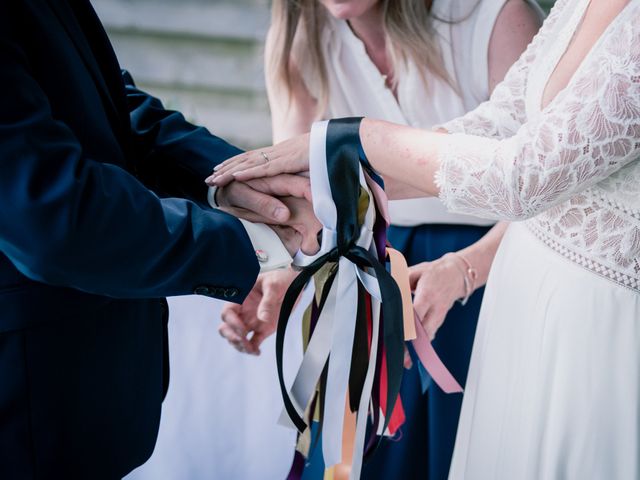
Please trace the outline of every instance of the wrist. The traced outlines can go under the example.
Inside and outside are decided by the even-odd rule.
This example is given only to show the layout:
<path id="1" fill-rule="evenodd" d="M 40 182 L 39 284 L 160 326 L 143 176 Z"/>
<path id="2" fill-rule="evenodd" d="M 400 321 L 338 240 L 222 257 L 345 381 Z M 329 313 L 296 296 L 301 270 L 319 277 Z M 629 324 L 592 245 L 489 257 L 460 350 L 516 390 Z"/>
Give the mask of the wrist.
<path id="1" fill-rule="evenodd" d="M 443 257 L 453 262 L 461 275 L 461 295 L 459 296 L 457 301 L 464 305 L 465 305 L 478 286 L 478 274 L 476 269 L 465 256 L 459 252 L 449 252 Z"/>

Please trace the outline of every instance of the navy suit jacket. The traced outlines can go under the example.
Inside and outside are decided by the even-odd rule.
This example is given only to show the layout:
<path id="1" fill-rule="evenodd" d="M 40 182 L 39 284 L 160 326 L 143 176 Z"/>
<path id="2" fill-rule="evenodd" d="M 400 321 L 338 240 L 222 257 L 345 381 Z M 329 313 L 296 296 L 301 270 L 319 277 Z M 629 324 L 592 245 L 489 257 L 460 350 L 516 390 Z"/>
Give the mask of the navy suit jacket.
<path id="1" fill-rule="evenodd" d="M 205 179 L 217 163 L 238 153 L 238 149 L 163 107 L 159 101 L 136 88 L 130 76 L 120 68 L 105 33 L 88 0 L 3 0 L 0 4 L 0 478 L 119 478 L 146 460 L 152 452 L 159 423 L 160 407 L 167 383 L 166 330 L 166 296 L 196 293 L 241 302 L 252 286 L 259 269 L 250 241 L 239 220 L 207 207 Z"/>

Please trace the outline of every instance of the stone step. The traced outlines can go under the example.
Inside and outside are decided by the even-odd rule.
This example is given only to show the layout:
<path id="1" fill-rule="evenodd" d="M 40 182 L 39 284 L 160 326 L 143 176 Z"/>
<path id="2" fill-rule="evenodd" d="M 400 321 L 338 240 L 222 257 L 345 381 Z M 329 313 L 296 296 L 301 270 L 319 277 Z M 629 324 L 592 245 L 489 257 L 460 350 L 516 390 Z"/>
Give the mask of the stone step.
<path id="1" fill-rule="evenodd" d="M 271 144 L 271 127 L 270 116 L 266 102 L 262 97 L 252 98 L 231 96 L 225 93 L 213 93 L 209 91 L 183 90 L 156 85 L 139 83 L 139 87 L 161 99 L 167 108 L 181 111 L 189 121 L 207 127 L 213 133 L 244 149 L 256 148 Z"/>
<path id="2" fill-rule="evenodd" d="M 264 92 L 264 81 L 263 64 L 260 49 L 253 45 L 248 46 L 209 38 L 173 37 L 160 34 L 136 31 L 113 31 L 108 24 L 109 34 L 122 66 L 130 70 L 138 80 L 177 86 L 182 86 L 203 89 L 218 89 L 234 91 Z"/>
<path id="3" fill-rule="evenodd" d="M 262 1 L 240 2 L 229 1 L 225 2 L 216 1 L 200 2 L 189 0 L 171 2 L 151 0 L 93 0 L 93 5 L 104 23 L 113 31 L 128 31 L 135 30 L 149 32 L 160 32 L 164 35 L 185 35 L 209 38 L 222 38 L 245 42 L 261 42 L 268 28 L 270 19 L 268 4 Z"/>

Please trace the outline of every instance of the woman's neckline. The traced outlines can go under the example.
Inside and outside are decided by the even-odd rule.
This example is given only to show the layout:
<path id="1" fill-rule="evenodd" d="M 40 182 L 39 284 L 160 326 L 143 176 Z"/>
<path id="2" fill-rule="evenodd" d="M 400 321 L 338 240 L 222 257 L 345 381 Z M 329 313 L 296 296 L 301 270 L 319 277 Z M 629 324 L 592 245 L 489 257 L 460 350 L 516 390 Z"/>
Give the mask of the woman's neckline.
<path id="1" fill-rule="evenodd" d="M 380 88 L 391 98 L 398 109 L 402 110 L 398 87 L 395 92 L 388 84 L 388 76 L 380 71 L 379 67 L 375 63 L 367 51 L 365 42 L 357 35 L 347 20 L 336 20 L 339 29 L 343 31 L 343 35 L 347 41 L 351 43 L 358 52 L 364 64 L 363 67 L 369 71 L 371 76 L 377 77 L 376 80 L 380 82 Z"/>
<path id="2" fill-rule="evenodd" d="M 588 50 L 573 72 L 570 75 L 565 85 L 561 88 L 550 98 L 545 102 L 550 81 L 556 73 L 559 67 L 569 51 L 574 45 L 575 40 L 579 33 L 583 25 L 590 6 L 593 4 L 593 0 L 585 0 L 582 8 L 573 13 L 579 18 L 570 17 L 572 21 L 568 23 L 569 26 L 575 23 L 576 26 L 559 56 L 554 61 L 551 69 L 551 73 L 544 79 L 544 85 L 541 91 L 538 103 L 538 107 L 540 111 L 544 110 L 556 100 L 557 97 L 569 87 L 582 69 L 588 62 L 590 58 L 617 23 L 622 16 L 632 4 L 634 0 L 630 0 L 613 18 L 607 26 L 603 30 Z M 569 28 L 567 25 L 562 28 Z"/>

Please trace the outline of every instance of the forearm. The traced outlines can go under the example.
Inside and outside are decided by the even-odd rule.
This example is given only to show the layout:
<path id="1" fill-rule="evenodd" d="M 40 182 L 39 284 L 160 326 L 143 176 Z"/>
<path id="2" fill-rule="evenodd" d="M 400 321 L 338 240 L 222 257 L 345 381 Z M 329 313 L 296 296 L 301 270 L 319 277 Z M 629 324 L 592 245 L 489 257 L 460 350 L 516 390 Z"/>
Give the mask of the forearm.
<path id="1" fill-rule="evenodd" d="M 439 191 L 435 181 L 435 174 L 439 167 L 438 152 L 447 134 L 435 132 L 364 118 L 361 124 L 360 136 L 363 149 L 371 166 L 385 179 L 385 183 L 391 192 L 391 198 L 397 199 L 406 198 L 414 198 L 420 196 L 437 196 Z"/>
<path id="2" fill-rule="evenodd" d="M 206 293 L 222 297 L 233 289 L 233 300 L 241 300 L 251 287 L 258 270 L 251 243 L 239 222 L 220 212 L 204 210 L 192 202 L 181 199 L 160 199 L 137 182 L 135 178 L 112 166 L 104 166 L 90 160 L 80 159 L 72 163 L 77 175 L 73 177 L 63 174 L 47 178 L 51 186 L 31 195 L 0 195 L 3 204 L 12 204 L 11 214 L 0 215 L 1 244 L 3 252 L 25 276 L 37 281 L 119 298 L 134 298 L 190 294 L 203 285 L 214 289 Z M 46 184 L 37 173 L 38 166 L 29 164 L 13 168 L 14 158 L 10 158 L 2 169 L 1 192 L 11 192 L 7 185 L 12 181 L 24 181 L 41 185 Z M 55 154 L 46 159 L 66 173 L 71 161 L 64 165 Z M 234 259 L 236 268 L 229 270 L 228 265 L 229 259 Z"/>
<path id="3" fill-rule="evenodd" d="M 393 179 L 389 177 L 385 177 L 385 191 L 389 200 L 400 200 L 420 198 L 429 196 L 426 192 L 408 185 L 402 182 Z"/>

